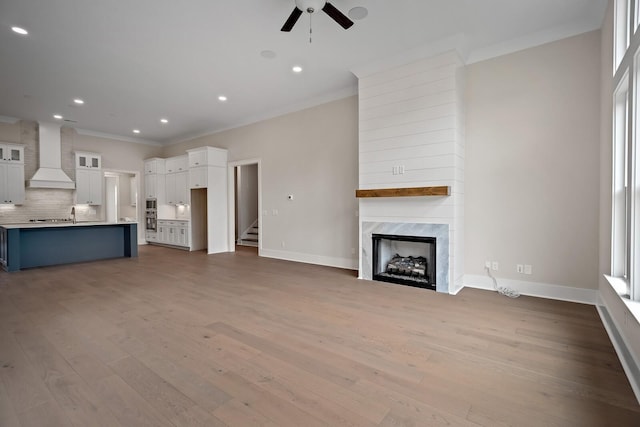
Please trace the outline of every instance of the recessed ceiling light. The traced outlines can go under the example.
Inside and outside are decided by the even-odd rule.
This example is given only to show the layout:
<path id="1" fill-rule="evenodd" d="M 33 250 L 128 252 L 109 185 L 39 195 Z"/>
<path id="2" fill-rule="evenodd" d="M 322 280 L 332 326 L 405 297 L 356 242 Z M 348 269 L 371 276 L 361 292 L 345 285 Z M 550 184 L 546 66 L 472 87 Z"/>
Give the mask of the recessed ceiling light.
<path id="1" fill-rule="evenodd" d="M 264 58 L 268 59 L 272 59 L 276 57 L 276 53 L 274 51 L 268 50 L 265 50 L 261 51 L 261 56 Z"/>
<path id="2" fill-rule="evenodd" d="M 227 100 L 228 98 L 224 95 L 220 95 L 219 97 L 218 95 L 218 100 L 222 102 L 228 101 Z"/>
<path id="3" fill-rule="evenodd" d="M 58 114 L 54 114 L 53 116 L 54 118 L 59 120 L 63 119 L 63 116 Z"/>
<path id="4" fill-rule="evenodd" d="M 161 118 L 160 121 L 161 123 L 166 124 L 168 123 L 168 119 L 165 118 Z"/>
<path id="5" fill-rule="evenodd" d="M 140 130 L 138 129 L 133 129 L 133 133 L 138 134 L 140 133 Z"/>
<path id="6" fill-rule="evenodd" d="M 301 66 L 296 65 L 292 67 L 292 71 L 295 73 L 301 73 L 303 69 L 302 68 Z"/>
<path id="7" fill-rule="evenodd" d="M 23 28 L 15 26 L 10 29 L 16 33 L 22 35 L 28 35 L 28 31 Z"/>
<path id="8" fill-rule="evenodd" d="M 359 20 L 363 19 L 368 15 L 368 11 L 366 8 L 362 7 L 355 7 L 351 9 L 350 9 L 348 13 L 348 15 L 351 19 L 355 20 Z"/>
<path id="9" fill-rule="evenodd" d="M 73 100 L 73 102 L 79 105 L 83 105 L 84 103 L 85 102 L 81 99 L 77 98 Z"/>

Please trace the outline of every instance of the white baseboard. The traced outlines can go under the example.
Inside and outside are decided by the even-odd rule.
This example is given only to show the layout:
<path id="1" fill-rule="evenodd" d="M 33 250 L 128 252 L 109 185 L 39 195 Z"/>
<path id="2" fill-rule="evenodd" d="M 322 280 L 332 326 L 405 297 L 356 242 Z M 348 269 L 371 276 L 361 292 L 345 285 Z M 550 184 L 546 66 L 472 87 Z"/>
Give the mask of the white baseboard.
<path id="1" fill-rule="evenodd" d="M 573 302 L 595 305 L 597 300 L 598 290 L 578 288 L 546 283 L 524 281 L 496 278 L 500 287 L 510 288 L 518 291 L 521 295 L 525 295 L 545 298 Z M 495 291 L 493 283 L 490 277 L 479 275 L 464 275 L 463 283 L 465 287 Z"/>
<path id="2" fill-rule="evenodd" d="M 291 261 L 327 266 L 353 270 L 358 270 L 358 259 L 335 257 L 331 257 L 316 255 L 294 252 L 266 249 L 260 249 L 260 256 Z"/>
<path id="3" fill-rule="evenodd" d="M 635 359 L 633 354 L 626 345 L 624 337 L 620 334 L 620 330 L 614 320 L 609 313 L 607 307 L 600 298 L 596 307 L 602 322 L 612 343 L 636 397 L 640 404 L 640 364 Z"/>
<path id="4" fill-rule="evenodd" d="M 449 294 L 452 295 L 456 295 L 465 287 L 464 282 L 462 283 L 454 284 L 452 288 L 450 289 Z"/>

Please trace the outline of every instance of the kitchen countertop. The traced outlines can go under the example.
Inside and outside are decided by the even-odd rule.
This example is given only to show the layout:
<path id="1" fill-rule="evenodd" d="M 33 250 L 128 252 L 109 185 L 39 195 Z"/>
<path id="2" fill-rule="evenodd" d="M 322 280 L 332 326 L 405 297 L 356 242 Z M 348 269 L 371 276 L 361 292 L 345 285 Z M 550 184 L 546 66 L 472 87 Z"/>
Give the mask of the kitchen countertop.
<path id="1" fill-rule="evenodd" d="M 101 226 L 112 225 L 133 224 L 137 224 L 137 222 L 125 221 L 113 222 L 83 221 L 79 221 L 75 224 L 70 221 L 68 222 L 34 222 L 24 223 L 4 224 L 0 224 L 0 227 L 7 229 L 22 229 L 45 228 L 75 227 L 84 226 Z"/>

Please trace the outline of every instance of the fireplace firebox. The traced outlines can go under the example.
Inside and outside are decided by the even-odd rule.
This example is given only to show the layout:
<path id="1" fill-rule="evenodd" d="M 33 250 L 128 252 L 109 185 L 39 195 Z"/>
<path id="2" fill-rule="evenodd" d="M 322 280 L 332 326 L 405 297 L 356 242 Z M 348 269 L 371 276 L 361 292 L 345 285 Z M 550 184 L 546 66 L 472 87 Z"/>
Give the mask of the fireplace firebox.
<path id="1" fill-rule="evenodd" d="M 372 234 L 372 253 L 373 257 L 372 270 L 372 276 L 373 280 L 436 290 L 436 237 L 431 237 L 396 235 Z"/>

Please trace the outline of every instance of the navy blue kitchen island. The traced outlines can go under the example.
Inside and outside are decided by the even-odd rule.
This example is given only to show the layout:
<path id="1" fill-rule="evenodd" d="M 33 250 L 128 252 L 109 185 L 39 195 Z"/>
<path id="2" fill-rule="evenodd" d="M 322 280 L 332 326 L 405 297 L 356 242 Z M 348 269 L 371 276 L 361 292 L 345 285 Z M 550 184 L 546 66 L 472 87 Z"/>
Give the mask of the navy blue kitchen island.
<path id="1" fill-rule="evenodd" d="M 98 222 L 52 224 L 18 224 L 0 225 L 0 263 L 3 269 L 10 272 L 22 269 L 105 259 L 127 257 L 137 257 L 138 253 L 137 240 L 137 224 L 130 222 L 106 223 Z"/>

